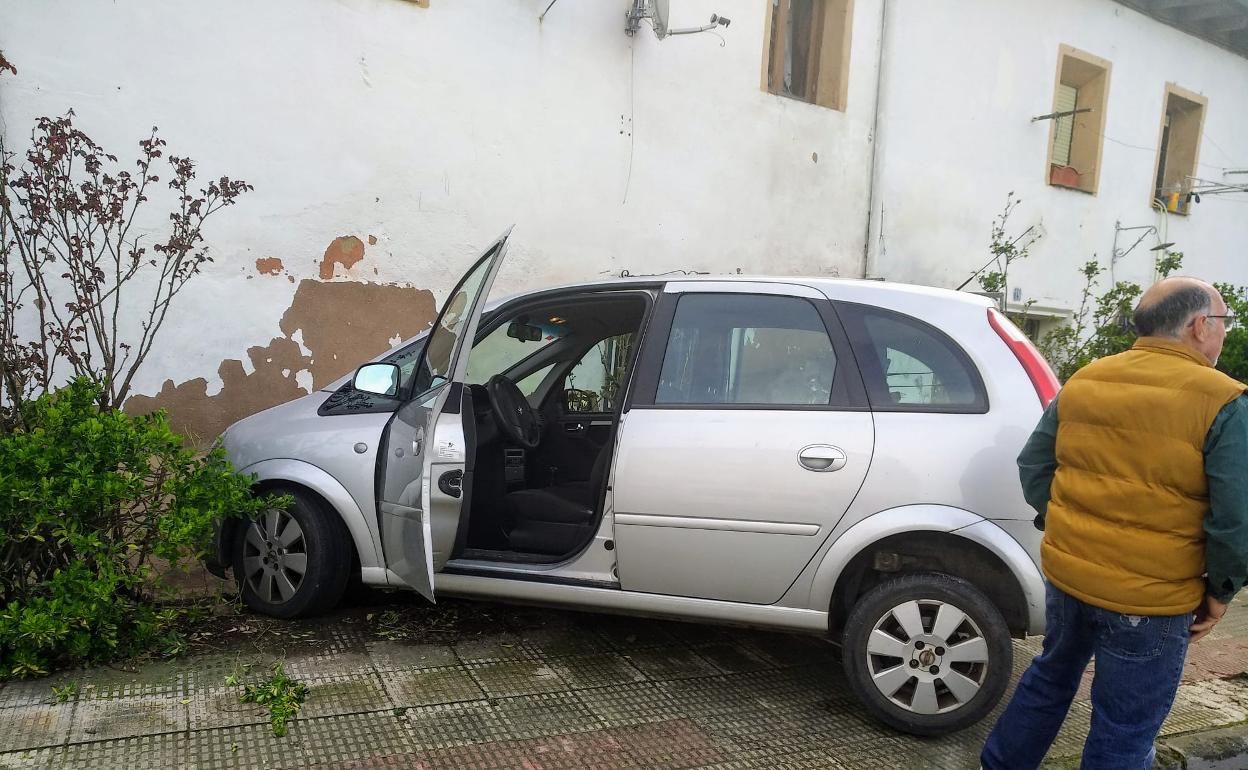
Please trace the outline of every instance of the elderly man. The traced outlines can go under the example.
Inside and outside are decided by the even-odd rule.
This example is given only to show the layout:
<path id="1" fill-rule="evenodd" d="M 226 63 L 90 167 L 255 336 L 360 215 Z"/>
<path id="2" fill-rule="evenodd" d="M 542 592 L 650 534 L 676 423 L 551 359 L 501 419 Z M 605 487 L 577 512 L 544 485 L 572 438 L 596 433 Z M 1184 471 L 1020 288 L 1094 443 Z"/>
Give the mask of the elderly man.
<path id="1" fill-rule="evenodd" d="M 1207 634 L 1222 617 L 1248 574 L 1248 387 L 1213 369 L 1234 319 L 1220 294 L 1209 284 L 1192 278 L 1168 278 L 1145 292 L 1133 317 L 1140 337 L 1130 351 L 1098 360 L 1074 374 L 1047 409 L 1018 459 L 1026 501 L 1038 511 L 1037 526 L 1045 531 L 1041 556 L 1047 582 L 1046 631 L 1042 651 L 1025 673 L 1012 700 L 987 740 L 980 759 L 984 768 L 1037 768 L 1062 724 L 1089 660 L 1095 655 L 1091 726 L 1083 753 L 1083 768 L 1143 770 L 1152 764 L 1154 740 L 1172 704 L 1180 680 L 1188 644 Z"/>

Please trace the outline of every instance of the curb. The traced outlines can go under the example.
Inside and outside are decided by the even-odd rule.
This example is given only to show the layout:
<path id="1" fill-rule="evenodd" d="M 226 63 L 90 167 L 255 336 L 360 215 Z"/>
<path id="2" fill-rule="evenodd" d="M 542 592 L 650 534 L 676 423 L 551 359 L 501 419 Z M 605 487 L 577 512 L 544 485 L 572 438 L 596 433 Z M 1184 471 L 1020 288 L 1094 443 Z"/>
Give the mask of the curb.
<path id="1" fill-rule="evenodd" d="M 1248 766 L 1248 723 L 1239 723 L 1234 725 L 1164 738 L 1158 742 L 1158 759 L 1153 768 L 1185 768 L 1189 770 L 1245 770 Z M 1167 755 L 1167 763 L 1163 764 L 1163 754 Z"/>

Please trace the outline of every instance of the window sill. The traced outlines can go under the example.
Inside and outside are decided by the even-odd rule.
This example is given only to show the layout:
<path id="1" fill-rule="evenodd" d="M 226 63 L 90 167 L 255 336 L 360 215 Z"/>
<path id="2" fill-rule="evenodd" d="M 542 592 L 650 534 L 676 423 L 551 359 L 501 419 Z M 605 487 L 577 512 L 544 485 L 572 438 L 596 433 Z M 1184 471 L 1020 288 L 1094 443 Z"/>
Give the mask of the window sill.
<path id="1" fill-rule="evenodd" d="M 806 99 L 796 95 L 766 90 L 764 92 L 783 99 L 842 113 L 846 112 L 845 108 L 831 104 L 824 104 L 819 102 Z"/>
<path id="2" fill-rule="evenodd" d="M 1049 182 L 1049 186 L 1055 188 L 1068 190 L 1092 196 L 1096 196 L 1096 191 L 1082 188 L 1080 187 L 1062 184 L 1053 182 Z"/>

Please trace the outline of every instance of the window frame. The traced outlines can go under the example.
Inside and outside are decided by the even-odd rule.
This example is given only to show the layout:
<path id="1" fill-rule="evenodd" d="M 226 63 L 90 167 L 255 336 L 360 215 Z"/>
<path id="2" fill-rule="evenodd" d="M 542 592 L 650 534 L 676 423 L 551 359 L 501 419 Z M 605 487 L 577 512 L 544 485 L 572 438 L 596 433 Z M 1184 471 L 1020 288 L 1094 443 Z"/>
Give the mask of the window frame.
<path id="1" fill-rule="evenodd" d="M 1068 45 L 1059 45 L 1052 95 L 1052 112 L 1059 111 L 1059 86 L 1066 85 L 1078 90 L 1076 109 L 1088 106 L 1094 107 L 1092 113 L 1080 113 L 1072 116 L 1070 155 L 1067 166 L 1078 169 L 1074 163 L 1077 147 L 1081 156 L 1090 153 L 1092 158 L 1091 182 L 1085 186 L 1081 181 L 1086 174 L 1080 174 L 1080 186 L 1074 186 L 1053 182 L 1054 146 L 1058 129 L 1058 119 L 1049 119 L 1050 123 L 1045 155 L 1045 181 L 1048 186 L 1097 196 L 1103 161 L 1104 136 L 1112 73 L 1112 62 Z M 1068 82 L 1074 78 L 1063 79 L 1063 74 L 1068 60 L 1075 62 L 1077 67 L 1092 68 L 1101 71 L 1099 75 L 1084 79 L 1078 83 Z M 1099 79 L 1103 81 L 1098 99 L 1091 105 L 1084 99 L 1092 83 Z M 1078 139 L 1090 134 L 1095 136 L 1095 149 L 1088 151 Z M 1092 121 L 1081 123 L 1081 119 Z"/>
<path id="2" fill-rule="evenodd" d="M 1153 182 L 1150 202 L 1159 200 L 1168 213 L 1184 216 L 1190 216 L 1192 212 L 1190 196 L 1191 190 L 1190 184 L 1181 184 L 1181 189 L 1186 189 L 1186 193 L 1180 191 L 1179 206 L 1175 209 L 1169 209 L 1164 200 L 1157 197 L 1158 187 L 1156 183 L 1159 177 L 1164 181 L 1165 168 L 1162 161 L 1168 161 L 1174 151 L 1174 127 L 1171 126 L 1168 138 L 1166 122 L 1170 112 L 1170 102 L 1172 97 L 1193 104 L 1199 111 L 1195 129 L 1195 145 L 1192 151 L 1190 169 L 1184 174 L 1184 178 L 1195 176 L 1199 166 L 1200 152 L 1203 141 L 1203 127 L 1208 109 L 1208 98 L 1171 82 L 1167 82 L 1164 87 L 1158 134 L 1157 150 L 1152 178 Z"/>
<path id="3" fill-rule="evenodd" d="M 937 327 L 910 314 L 879 306 L 843 301 L 834 302 L 860 367 L 860 373 L 873 413 L 987 414 L 991 405 L 982 373 L 974 360 L 952 336 Z M 887 373 L 881 370 L 874 349 L 874 344 L 864 322 L 866 312 L 892 317 L 900 322 L 916 326 L 944 344 L 958 362 L 968 371 L 976 398 L 974 404 L 906 404 L 889 401 L 878 406 L 871 398 L 870 381 L 887 381 Z"/>
<path id="4" fill-rule="evenodd" d="M 633 386 L 626 395 L 623 406 L 625 412 L 635 409 L 719 411 L 823 411 L 842 412 L 870 410 L 866 392 L 851 346 L 831 301 L 782 292 L 730 291 L 665 292 L 660 298 L 650 322 L 642 337 L 632 378 Z M 836 360 L 836 365 L 829 404 L 660 403 L 656 403 L 659 381 L 678 304 L 686 296 L 765 297 L 806 301 L 814 307 L 828 335 Z"/>
<path id="5" fill-rule="evenodd" d="M 847 104 L 854 11 L 854 0 L 811 0 L 822 7 L 815 15 L 822 24 L 822 31 L 817 35 L 811 30 L 812 54 L 816 60 L 815 66 L 809 68 L 813 77 L 813 97 L 808 99 L 784 90 L 781 76 L 780 83 L 773 87 L 773 68 L 782 66 L 772 60 L 773 49 L 783 58 L 788 46 L 787 35 L 773 46 L 773 27 L 776 17 L 776 3 L 789 0 L 767 0 L 764 29 L 761 80 L 761 90 L 773 95 L 842 112 L 847 111 Z M 823 54 L 833 52 L 825 49 L 832 42 L 839 44 L 839 56 L 827 60 L 836 59 L 834 69 L 829 70 Z M 781 18 L 787 18 L 787 9 L 783 9 Z"/>

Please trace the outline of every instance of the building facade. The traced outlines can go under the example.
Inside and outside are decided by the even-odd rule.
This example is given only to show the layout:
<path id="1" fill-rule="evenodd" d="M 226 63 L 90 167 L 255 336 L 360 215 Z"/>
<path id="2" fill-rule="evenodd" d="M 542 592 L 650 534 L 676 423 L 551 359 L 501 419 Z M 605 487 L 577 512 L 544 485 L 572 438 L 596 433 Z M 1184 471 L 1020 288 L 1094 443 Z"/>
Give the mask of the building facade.
<path id="1" fill-rule="evenodd" d="M 131 409 L 169 408 L 178 427 L 206 440 L 234 419 L 323 385 L 428 324 L 440 299 L 480 248 L 513 222 L 516 227 L 498 293 L 617 275 L 682 271 L 867 277 L 957 288 L 989 260 L 990 229 L 1011 191 L 1020 200 L 1005 229 L 1031 243 L 1030 256 L 1009 268 L 1009 304 L 1051 324 L 1072 312 L 1083 286 L 1078 267 L 1094 257 L 1113 267 L 1113 279 L 1151 283 L 1158 243 L 1184 253 L 1184 272 L 1248 284 L 1248 193 L 1206 192 L 1247 181 L 1248 142 L 1237 128 L 1248 122 L 1248 11 L 1236 0 L 1168 0 L 1164 11 L 1105 0 L 682 0 L 651 5 L 624 0 L 296 0 L 143 3 L 0 0 L 0 47 L 19 73 L 0 78 L 0 127 L 11 147 L 20 145 L 36 117 L 75 111 L 77 125 L 123 160 L 155 124 L 173 152 L 193 156 L 206 179 L 226 173 L 256 187 L 206 227 L 214 262 L 177 303 L 137 383 Z M 706 25 L 713 13 L 731 19 L 703 33 L 657 37 L 655 9 L 672 30 Z M 628 33 L 630 11 L 651 11 Z"/>

